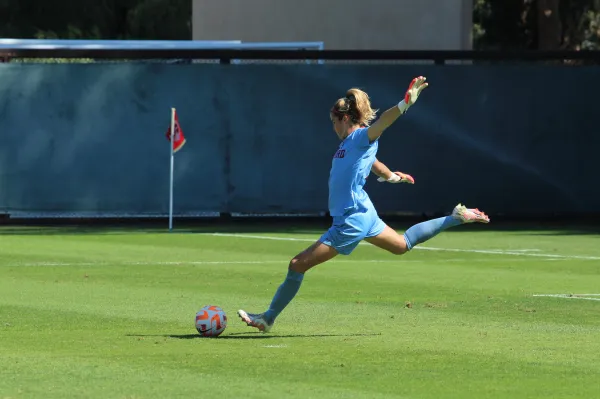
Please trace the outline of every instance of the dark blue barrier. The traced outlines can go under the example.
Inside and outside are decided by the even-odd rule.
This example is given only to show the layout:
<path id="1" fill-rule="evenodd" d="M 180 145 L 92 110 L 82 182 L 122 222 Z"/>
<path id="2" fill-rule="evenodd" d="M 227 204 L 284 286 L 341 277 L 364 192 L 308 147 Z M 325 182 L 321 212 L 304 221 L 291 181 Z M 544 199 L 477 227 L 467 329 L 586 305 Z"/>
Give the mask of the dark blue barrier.
<path id="1" fill-rule="evenodd" d="M 595 67 L 507 66 L 331 65 L 252 65 L 115 63 L 111 64 L 0 64 L 0 208 L 10 212 L 78 212 L 129 214 L 165 214 L 168 210 L 169 146 L 163 135 L 170 122 L 170 107 L 176 107 L 188 142 L 176 155 L 175 188 L 175 213 L 222 212 L 326 212 L 329 165 L 338 143 L 329 120 L 328 109 L 349 87 L 360 86 L 371 95 L 374 105 L 383 111 L 401 99 L 411 77 L 426 74 L 431 85 L 413 109 L 382 136 L 378 157 L 391 167 L 414 175 L 415 186 L 379 184 L 371 177 L 366 187 L 380 212 L 447 212 L 459 201 L 494 214 L 600 212 L 600 187 L 594 182 L 600 171 L 597 158 L 600 142 L 595 115 L 600 79 Z"/>

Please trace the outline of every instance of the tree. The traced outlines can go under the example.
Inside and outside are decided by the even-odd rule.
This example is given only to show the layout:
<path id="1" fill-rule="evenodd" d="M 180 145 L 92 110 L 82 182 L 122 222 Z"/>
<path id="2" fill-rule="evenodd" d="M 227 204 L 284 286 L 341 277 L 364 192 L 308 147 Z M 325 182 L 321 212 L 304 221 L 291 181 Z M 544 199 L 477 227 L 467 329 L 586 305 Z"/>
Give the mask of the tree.
<path id="1" fill-rule="evenodd" d="M 100 39 L 161 39 L 184 40 L 191 39 L 191 0 L 43 0 L 0 0 L 0 33 L 1 37 L 20 38 Z"/>
<path id="2" fill-rule="evenodd" d="M 600 0 L 574 0 L 566 1 L 562 0 L 560 5 L 561 21 L 564 27 L 563 32 L 563 47 L 571 49 L 596 50 L 600 49 Z"/>
<path id="3" fill-rule="evenodd" d="M 475 49 L 527 49 L 531 50 L 540 49 L 600 49 L 600 0 L 475 0 L 473 18 L 474 22 L 473 33 Z"/>
<path id="4" fill-rule="evenodd" d="M 127 16 L 128 37 L 137 39 L 150 38 L 169 40 L 186 39 L 191 39 L 191 1 L 173 0 L 146 0 L 137 2 L 136 6 L 130 9 Z"/>
<path id="5" fill-rule="evenodd" d="M 533 0 L 476 0 L 474 3 L 474 13 L 473 17 L 474 25 L 474 49 L 480 49 L 503 50 L 512 49 L 532 49 L 537 47 L 537 38 L 532 32 L 536 27 L 531 10 L 533 6 Z"/>
<path id="6" fill-rule="evenodd" d="M 536 9 L 538 30 L 537 34 L 538 38 L 538 48 L 541 50 L 555 50 L 561 48 L 562 36 L 562 25 L 560 19 L 560 13 L 559 8 L 560 0 L 538 0 Z"/>

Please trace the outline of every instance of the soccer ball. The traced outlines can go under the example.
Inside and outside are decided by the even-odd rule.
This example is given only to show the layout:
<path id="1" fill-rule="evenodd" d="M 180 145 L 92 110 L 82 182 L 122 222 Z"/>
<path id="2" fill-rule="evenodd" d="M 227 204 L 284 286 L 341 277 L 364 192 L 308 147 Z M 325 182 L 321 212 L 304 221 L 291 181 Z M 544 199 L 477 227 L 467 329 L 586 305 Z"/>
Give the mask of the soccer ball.
<path id="1" fill-rule="evenodd" d="M 204 337 L 217 337 L 224 331 L 227 325 L 227 316 L 221 307 L 208 305 L 196 312 L 195 325 L 199 334 Z"/>

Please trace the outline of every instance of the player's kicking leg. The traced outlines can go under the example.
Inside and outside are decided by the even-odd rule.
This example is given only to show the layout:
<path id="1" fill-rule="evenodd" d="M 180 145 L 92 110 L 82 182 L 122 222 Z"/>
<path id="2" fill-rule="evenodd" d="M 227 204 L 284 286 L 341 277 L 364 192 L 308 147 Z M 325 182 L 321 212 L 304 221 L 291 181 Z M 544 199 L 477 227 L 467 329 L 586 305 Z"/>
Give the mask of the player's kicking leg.
<path id="1" fill-rule="evenodd" d="M 489 223 L 490 219 L 485 213 L 475 209 L 468 208 L 459 203 L 454 209 L 450 216 L 434 219 L 411 226 L 402 236 L 388 226 L 379 234 L 375 236 L 365 238 L 366 241 L 392 253 L 400 255 L 410 250 L 415 246 L 424 242 L 432 238 L 441 232 L 449 228 L 468 223 Z"/>

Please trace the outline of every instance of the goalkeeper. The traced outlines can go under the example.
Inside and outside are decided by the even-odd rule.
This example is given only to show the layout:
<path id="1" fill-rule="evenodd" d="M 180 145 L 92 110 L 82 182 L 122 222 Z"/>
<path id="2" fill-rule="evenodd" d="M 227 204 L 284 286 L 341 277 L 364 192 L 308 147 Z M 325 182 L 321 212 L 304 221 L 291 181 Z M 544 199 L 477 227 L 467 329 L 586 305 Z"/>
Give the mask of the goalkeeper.
<path id="1" fill-rule="evenodd" d="M 489 223 L 488 215 L 476 209 L 469 209 L 458 203 L 450 216 L 433 219 L 414 225 L 401 235 L 384 223 L 379 217 L 372 202 L 363 187 L 370 171 L 379 176 L 378 181 L 382 182 L 414 184 L 414 179 L 409 175 L 398 172 L 393 173 L 382 163 L 376 159 L 378 140 L 382 133 L 414 104 L 423 90 L 428 86 L 425 77 L 420 76 L 412 80 L 403 100 L 383 113 L 377 121 L 370 125 L 376 116 L 376 110 L 372 109 L 368 94 L 358 89 L 349 89 L 345 98 L 338 99 L 330 111 L 333 128 L 342 143 L 334 154 L 329 179 L 329 208 L 333 221 L 332 226 L 313 244 L 290 261 L 287 276 L 277 290 L 267 312 L 254 314 L 239 309 L 238 314 L 245 323 L 264 332 L 270 331 L 276 318 L 290 302 L 298 292 L 306 271 L 341 254 L 349 255 L 362 240 L 395 254 L 404 254 L 415 246 L 432 238 L 444 230 L 461 224 L 474 222 Z"/>

